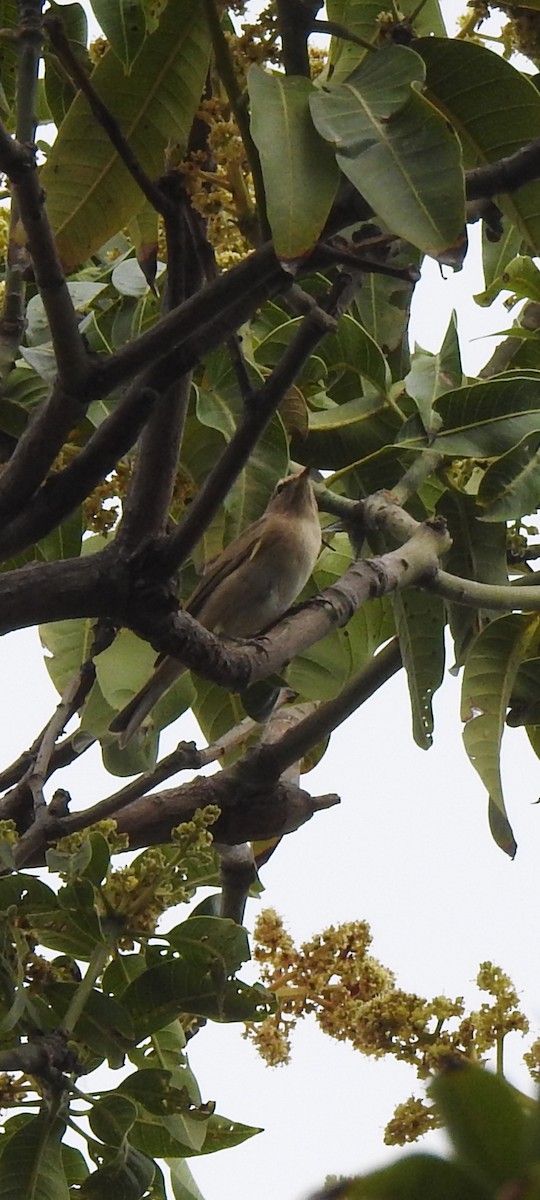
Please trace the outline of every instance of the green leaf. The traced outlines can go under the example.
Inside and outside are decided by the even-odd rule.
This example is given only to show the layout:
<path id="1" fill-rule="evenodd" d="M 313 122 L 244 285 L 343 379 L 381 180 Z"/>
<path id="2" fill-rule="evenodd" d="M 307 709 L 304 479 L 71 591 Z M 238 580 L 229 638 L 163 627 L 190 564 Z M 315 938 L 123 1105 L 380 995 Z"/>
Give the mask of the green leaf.
<path id="1" fill-rule="evenodd" d="M 535 512 L 540 502 L 540 433 L 535 433 L 526 437 L 516 446 L 496 460 L 487 470 L 480 483 L 476 500 L 482 511 L 479 517 L 485 521 L 507 521 Z"/>
<path id="2" fill-rule="evenodd" d="M 327 0 L 326 9 L 329 20 L 337 23 L 366 41 L 375 42 L 380 24 L 381 9 L 378 0 Z M 353 71 L 369 52 L 345 38 L 334 36 L 330 43 L 328 76 L 335 82 L 341 81 Z M 445 27 L 438 0 L 427 0 L 415 18 L 415 29 L 419 35 L 435 34 L 444 37 Z"/>
<path id="3" fill-rule="evenodd" d="M 201 962 L 206 966 L 211 956 L 215 956 L 215 960 L 225 975 L 231 975 L 251 958 L 246 930 L 229 919 L 193 915 L 168 932 L 167 939 L 173 947 L 189 957 L 192 962 Z"/>
<path id="4" fill-rule="evenodd" d="M 81 3 L 58 4 L 53 0 L 49 7 L 54 15 L 60 19 L 71 50 L 85 73 L 90 73 L 92 66 L 87 49 L 88 31 L 87 16 Z M 54 54 L 45 54 L 45 96 L 53 120 L 57 126 L 61 124 L 76 95 L 77 89 L 67 72 L 60 67 Z"/>
<path id="5" fill-rule="evenodd" d="M 469 153 L 469 165 L 474 166 L 491 163 L 514 153 L 537 136 L 540 113 L 540 95 L 530 79 L 497 54 L 471 41 L 434 38 L 422 38 L 414 43 L 415 50 L 423 57 L 427 70 L 426 81 L 430 96 L 452 122 Z M 511 193 L 498 196 L 498 203 L 526 241 L 538 252 L 540 248 L 540 183 L 535 181 Z"/>
<path id="6" fill-rule="evenodd" d="M 215 962 L 213 954 L 209 954 L 205 966 L 186 960 L 172 960 L 151 968 L 132 982 L 122 994 L 122 1002 L 133 1020 L 138 1040 L 168 1024 L 182 1013 L 188 1012 L 218 1020 L 244 1020 L 261 1019 L 269 1010 L 267 993 L 261 988 L 247 986 L 236 980 L 228 982 L 216 977 L 214 972 Z"/>
<path id="7" fill-rule="evenodd" d="M 112 710 L 119 711 L 132 698 L 151 676 L 156 663 L 156 652 L 150 645 L 128 630 L 122 629 L 112 644 L 95 659 L 96 675 L 102 694 Z M 195 691 L 189 672 L 184 672 L 155 706 L 151 714 L 152 728 L 159 731 L 192 705 Z"/>
<path id="8" fill-rule="evenodd" d="M 115 1196 L 115 1200 L 139 1200 L 146 1195 L 155 1175 L 155 1164 L 137 1150 L 125 1143 L 113 1157 L 104 1153 L 103 1157 L 109 1160 L 85 1180 L 78 1194 L 86 1200 L 101 1200 L 105 1197 Z"/>
<path id="9" fill-rule="evenodd" d="M 201 1153 L 212 1153 L 239 1145 L 248 1139 L 262 1132 L 262 1128 L 252 1127 L 230 1120 L 216 1114 L 211 1116 L 206 1126 L 206 1138 Z"/>
<path id="10" fill-rule="evenodd" d="M 311 97 L 311 110 L 316 127 L 323 137 L 334 144 L 338 165 L 379 216 L 394 233 L 443 261 L 461 262 L 464 251 L 464 187 L 459 142 L 445 120 L 421 93 L 425 72 L 421 58 L 406 47 L 393 45 L 369 56 L 344 84 L 323 87 Z M 431 168 L 434 159 L 437 163 L 437 173 Z"/>
<path id="11" fill-rule="evenodd" d="M 101 99 L 114 115 L 140 164 L 152 179 L 163 172 L 165 150 L 171 141 L 185 147 L 203 87 L 209 60 L 209 38 L 203 7 L 198 0 L 170 0 L 161 18 L 158 29 L 146 39 L 137 59 L 136 68 L 127 76 L 120 75 L 117 56 L 110 50 L 101 58 L 92 75 L 92 83 Z M 42 182 L 47 195 L 47 206 L 64 266 L 69 271 L 86 260 L 137 213 L 143 203 L 142 194 L 115 151 L 101 126 L 97 124 L 84 97 L 79 94 L 68 111 L 42 173 Z"/>
<path id="12" fill-rule="evenodd" d="M 286 670 L 286 682 L 299 696 L 302 701 L 318 701 L 332 698 L 339 694 L 348 677 L 349 671 L 349 661 L 348 646 L 340 631 L 334 630 L 321 641 L 295 657 Z"/>
<path id="13" fill-rule="evenodd" d="M 53 1121 L 46 1116 L 39 1115 L 32 1118 L 13 1134 L 2 1156 L 0 1178 L 0 1200 L 69 1200 L 69 1191 L 63 1166 L 60 1143 L 66 1126 L 60 1121 Z"/>
<path id="14" fill-rule="evenodd" d="M 78 672 L 82 663 L 86 661 L 89 656 L 93 641 L 94 619 L 72 619 L 39 626 L 39 634 L 42 646 L 49 653 L 45 655 L 45 664 L 55 688 L 61 695 L 70 681 Z"/>
<path id="15" fill-rule="evenodd" d="M 174 1200 L 205 1200 L 205 1199 L 192 1175 L 187 1163 L 183 1160 L 165 1160 L 170 1172 L 171 1184 Z"/>
<path id="16" fill-rule="evenodd" d="M 69 558 L 79 557 L 82 543 L 82 509 L 77 509 L 61 524 L 56 526 L 48 535 L 37 543 L 37 550 L 41 557 L 47 562 Z"/>
<path id="17" fill-rule="evenodd" d="M 426 434 L 436 433 L 440 423 L 440 416 L 432 410 L 435 400 L 446 392 L 460 387 L 463 380 L 457 335 L 456 317 L 453 312 L 443 344 L 439 353 L 434 354 L 418 348 L 411 357 L 411 368 L 404 381 L 407 393 L 416 403 Z"/>
<path id="18" fill-rule="evenodd" d="M 519 252 L 522 244 L 522 238 L 519 232 L 508 217 L 504 217 L 502 222 L 503 226 L 503 236 L 496 242 L 487 237 L 484 225 L 482 233 L 482 257 L 485 292 L 490 291 L 491 285 L 504 273 L 507 266 Z"/>
<path id="19" fill-rule="evenodd" d="M 447 521 L 452 544 L 445 558 L 445 567 L 452 574 L 490 584 L 508 585 L 507 556 L 507 532 L 504 523 L 484 523 L 479 520 L 479 512 L 474 497 L 454 491 L 445 494 L 436 509 Z M 448 611 L 450 628 L 454 639 L 456 664 L 462 666 L 470 644 L 485 625 L 495 614 L 490 611 L 457 604 L 449 604 Z"/>
<path id="20" fill-rule="evenodd" d="M 434 725 L 432 705 L 433 696 L 443 681 L 445 654 L 444 648 L 445 610 L 444 603 L 437 597 L 415 588 L 407 588 L 396 593 L 392 598 L 394 617 L 404 666 L 406 670 L 411 704 L 414 741 L 421 749 L 428 749 L 432 746 Z"/>
<path id="21" fill-rule="evenodd" d="M 506 813 L 500 771 L 500 749 L 506 713 L 517 672 L 540 628 L 540 616 L 533 614 L 510 614 L 491 622 L 478 636 L 469 651 L 465 665 L 462 688 L 461 717 L 466 723 L 463 735 L 465 747 L 470 760 L 487 788 L 497 824 L 494 836 L 501 848 L 513 858 L 516 846 Z"/>
<path id="22" fill-rule="evenodd" d="M 111 4 L 110 0 L 90 0 L 96 18 L 115 54 L 123 64 L 128 74 L 146 38 L 146 21 L 144 3 L 139 0 L 117 0 Z"/>
<path id="23" fill-rule="evenodd" d="M 540 302 L 540 272 L 530 257 L 519 255 L 506 264 L 502 273 L 494 278 L 489 288 L 482 293 L 477 294 L 473 297 L 477 304 L 484 307 L 489 306 L 501 291 L 509 292 L 517 299 L 528 299 Z"/>
<path id="24" fill-rule="evenodd" d="M 134 1039 L 132 1024 L 126 1008 L 115 1000 L 93 989 L 86 1000 L 84 1008 L 78 1019 L 73 1036 L 77 1042 L 83 1043 L 100 1062 L 107 1058 L 111 1069 L 119 1069 L 123 1064 L 126 1052 L 131 1050 Z M 60 1025 L 79 985 L 68 983 L 58 983 L 45 986 L 43 996 L 50 1006 L 56 1022 Z M 92 1061 L 86 1069 L 93 1070 L 98 1063 Z"/>
<path id="25" fill-rule="evenodd" d="M 324 225 L 338 186 L 339 174 L 334 155 L 314 127 L 309 108 L 309 101 L 314 92 L 314 85 L 308 79 L 266 71 L 254 64 L 248 71 L 248 86 L 251 108 L 251 132 L 260 154 L 268 213 L 276 253 L 280 258 L 294 259 L 310 253 Z"/>
<path id="26" fill-rule="evenodd" d="M 108 1145 L 119 1146 L 136 1121 L 138 1111 L 137 1104 L 128 1097 L 117 1093 L 107 1094 L 93 1105 L 89 1115 L 89 1120 L 92 1130 L 101 1141 Z"/>
<path id="27" fill-rule="evenodd" d="M 343 1192 L 343 1200 L 428 1200 L 481 1200 L 489 1200 L 485 1189 L 477 1185 L 473 1178 L 458 1164 L 429 1154 L 416 1154 L 403 1157 L 391 1166 L 347 1182 Z"/>
<path id="28" fill-rule="evenodd" d="M 16 93 L 19 58 L 16 38 L 12 42 L 6 38 L 0 44 L 0 108 L 2 112 L 2 118 L 7 121 L 10 132 L 14 127 L 14 123 L 10 118 L 15 99 Z M 0 24 L 3 29 L 17 30 L 19 26 L 19 8 L 17 0 L 0 0 Z"/>
<path id="29" fill-rule="evenodd" d="M 310 377 L 319 381 L 328 395 L 342 406 L 344 400 L 357 399 L 359 392 L 359 385 L 364 379 L 379 391 L 385 393 L 389 382 L 389 374 L 385 358 L 376 342 L 355 317 L 348 313 L 340 319 L 337 333 L 326 335 L 309 365 Z M 301 322 L 300 317 L 276 325 L 259 343 L 255 352 L 256 360 L 268 366 L 276 366 L 285 348 L 289 345 Z M 306 379 L 300 376 L 297 382 L 301 387 Z"/>
<path id="30" fill-rule="evenodd" d="M 430 1091 L 443 1118 L 446 1129 L 452 1141 L 459 1165 L 492 1194 L 504 1190 L 504 1186 L 523 1177 L 527 1166 L 527 1143 L 528 1121 L 518 1095 L 505 1080 L 482 1067 L 468 1065 L 456 1070 L 450 1070 L 437 1077 L 431 1085 Z"/>
<path id="31" fill-rule="evenodd" d="M 540 403 L 539 390 L 540 374 L 522 372 L 471 385 L 448 392 L 437 401 L 435 407 L 442 420 L 442 427 L 431 445 L 441 453 L 453 457 L 476 458 L 489 458 L 499 456 L 516 445 L 526 436 L 540 429 Z M 418 434 L 413 422 L 409 422 L 397 436 L 396 443 L 420 448 L 427 445 Z"/>

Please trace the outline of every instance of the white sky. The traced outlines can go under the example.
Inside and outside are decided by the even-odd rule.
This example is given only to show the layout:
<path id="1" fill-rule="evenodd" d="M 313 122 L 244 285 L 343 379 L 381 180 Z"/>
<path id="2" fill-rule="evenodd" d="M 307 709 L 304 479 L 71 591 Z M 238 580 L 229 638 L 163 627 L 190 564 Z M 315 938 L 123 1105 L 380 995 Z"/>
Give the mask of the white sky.
<path id="1" fill-rule="evenodd" d="M 367 918 L 374 936 L 373 953 L 396 973 L 399 986 L 428 996 L 464 994 L 470 1004 L 479 1003 L 473 983 L 480 961 L 490 958 L 509 972 L 522 995 L 527 1013 L 540 1032 L 539 970 L 537 957 L 538 865 L 540 854 L 540 766 L 521 731 L 508 730 L 505 736 L 504 771 L 508 807 L 519 848 L 513 864 L 494 846 L 488 830 L 486 797 L 460 743 L 459 682 L 448 675 L 436 701 L 436 745 L 426 754 L 412 744 L 405 678 L 398 677 L 335 733 L 324 760 L 304 782 L 311 792 L 338 791 L 342 806 L 319 815 L 297 833 L 286 838 L 263 872 L 264 902 L 282 913 L 295 940 L 303 940 L 332 923 Z M 232 1151 L 189 1161 L 206 1200 L 242 1200 L 255 1193 L 259 1200 L 300 1200 L 323 1183 L 325 1175 L 358 1172 L 389 1162 L 398 1152 L 384 1148 L 381 1135 L 396 1103 L 418 1089 L 413 1072 L 400 1063 L 366 1060 L 305 1022 L 294 1037 L 292 1065 L 274 1071 L 264 1066 L 235 1026 L 210 1025 L 191 1043 L 190 1058 L 205 1100 L 215 1099 L 219 1113 L 264 1128 L 266 1132 Z M 2 764 L 9 762 L 31 742 L 57 702 L 39 655 L 35 633 L 23 631 L 0 640 L 0 665 L 10 702 L 2 739 Z M 503 309 L 480 310 L 468 297 L 483 286 L 477 257 L 472 252 L 465 271 L 442 282 L 436 264 L 430 264 L 416 297 L 413 336 L 427 348 L 437 350 L 454 304 L 471 338 L 508 325 Z M 69 788 L 77 805 L 92 803 L 112 790 L 94 749 L 53 784 Z M 470 342 L 464 365 L 473 374 L 492 353 L 492 342 Z M 164 754 L 181 738 L 196 736 L 185 718 L 162 738 Z M 517 1061 L 523 1048 L 514 1034 L 514 1053 L 509 1042 L 508 1057 Z M 514 1064 L 511 1078 L 526 1087 L 527 1075 Z M 440 1134 L 424 1140 L 425 1150 L 441 1144 Z M 259 905 L 251 902 L 246 923 L 251 926 Z"/>

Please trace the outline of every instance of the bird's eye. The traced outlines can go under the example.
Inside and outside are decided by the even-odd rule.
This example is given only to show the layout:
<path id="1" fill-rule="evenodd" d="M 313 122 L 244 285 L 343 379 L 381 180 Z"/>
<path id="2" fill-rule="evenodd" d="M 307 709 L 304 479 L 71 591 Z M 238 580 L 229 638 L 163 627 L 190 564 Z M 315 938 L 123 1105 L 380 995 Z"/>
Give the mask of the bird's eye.
<path id="1" fill-rule="evenodd" d="M 274 495 L 278 495 L 283 491 L 286 486 L 286 481 L 284 480 L 277 484 L 274 490 Z"/>

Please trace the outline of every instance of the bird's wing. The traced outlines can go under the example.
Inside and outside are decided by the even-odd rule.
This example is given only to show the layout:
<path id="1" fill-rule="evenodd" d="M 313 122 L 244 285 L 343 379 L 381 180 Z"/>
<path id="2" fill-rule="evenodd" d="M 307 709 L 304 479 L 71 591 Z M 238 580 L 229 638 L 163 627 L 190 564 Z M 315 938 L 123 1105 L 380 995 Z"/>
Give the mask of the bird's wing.
<path id="1" fill-rule="evenodd" d="M 258 521 L 251 524 L 228 546 L 206 566 L 204 576 L 187 601 L 185 607 L 196 618 L 201 612 L 207 600 L 221 582 L 235 572 L 241 565 L 254 557 L 259 549 L 262 535 L 268 524 L 266 517 L 261 517 Z"/>

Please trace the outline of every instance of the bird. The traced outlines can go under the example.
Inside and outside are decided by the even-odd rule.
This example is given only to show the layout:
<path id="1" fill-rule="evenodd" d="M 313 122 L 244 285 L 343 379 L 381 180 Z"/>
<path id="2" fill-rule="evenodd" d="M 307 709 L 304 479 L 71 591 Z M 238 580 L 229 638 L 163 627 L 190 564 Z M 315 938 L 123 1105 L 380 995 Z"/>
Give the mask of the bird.
<path id="1" fill-rule="evenodd" d="M 185 609 L 210 631 L 227 636 L 249 638 L 262 632 L 279 619 L 293 603 L 309 579 L 321 549 L 321 533 L 315 496 L 307 467 L 298 473 L 289 475 L 278 482 L 262 516 L 250 525 L 208 564 L 203 578 L 187 602 Z M 157 659 L 152 677 L 115 717 L 109 727 L 112 732 L 120 734 L 119 744 L 122 749 L 126 746 L 159 699 L 186 669 L 179 660 L 168 655 Z"/>

